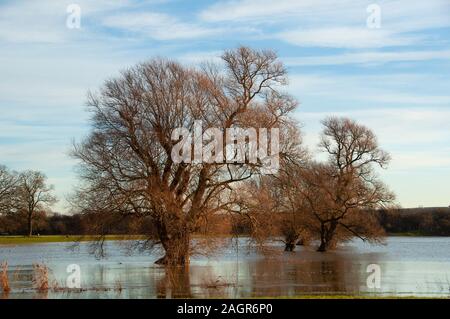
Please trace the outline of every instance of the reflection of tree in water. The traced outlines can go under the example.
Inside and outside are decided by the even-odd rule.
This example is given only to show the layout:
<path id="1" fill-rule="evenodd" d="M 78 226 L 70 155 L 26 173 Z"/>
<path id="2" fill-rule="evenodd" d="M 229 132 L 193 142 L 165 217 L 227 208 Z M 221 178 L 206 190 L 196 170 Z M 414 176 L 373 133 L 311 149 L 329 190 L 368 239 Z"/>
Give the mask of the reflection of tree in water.
<path id="1" fill-rule="evenodd" d="M 333 255 L 326 258 L 316 256 L 317 252 L 303 252 L 301 257 L 297 255 L 293 256 L 282 255 L 275 258 L 265 258 L 241 261 L 239 279 L 239 285 L 236 285 L 236 277 L 229 275 L 231 264 L 224 263 L 216 267 L 192 265 L 190 268 L 184 267 L 166 268 L 164 274 L 157 282 L 156 288 L 158 298 L 187 298 L 198 297 L 209 298 L 214 297 L 224 298 L 245 297 L 296 296 L 318 294 L 360 294 L 360 265 L 347 257 L 339 255 Z"/>
<path id="2" fill-rule="evenodd" d="M 165 267 L 165 272 L 161 279 L 156 282 L 156 286 L 157 298 L 192 298 L 189 267 L 185 266 L 175 267 L 170 267 Z"/>
<path id="3" fill-rule="evenodd" d="M 202 266 L 197 265 L 189 267 L 166 267 L 164 274 L 156 283 L 156 292 L 158 298 L 192 298 L 196 297 L 205 298 L 232 298 L 235 285 L 234 278 L 229 278 L 225 276 L 222 268 L 216 269 L 211 266 Z"/>
<path id="4" fill-rule="evenodd" d="M 281 258 L 267 258 L 256 261 L 250 266 L 251 270 L 251 275 L 248 279 L 249 282 L 244 285 L 251 287 L 249 296 L 296 296 L 304 294 L 308 294 L 339 293 L 343 294 L 352 293 L 358 293 L 359 289 L 359 276 L 352 263 L 346 259 L 334 256 L 328 260 L 321 260 L 305 258 L 297 258 L 284 256 Z"/>
<path id="5" fill-rule="evenodd" d="M 188 267 L 178 267 L 161 269 L 162 273 L 155 282 L 156 293 L 159 298 L 187 298 L 191 297 L 216 298 L 295 296 L 319 294 L 358 294 L 362 292 L 361 288 L 365 283 L 365 266 L 368 262 L 360 259 L 353 254 L 341 253 L 330 253 L 326 255 L 305 249 L 296 253 L 291 254 L 282 253 L 266 257 L 256 258 L 240 255 L 238 259 L 233 261 L 232 258 L 218 262 L 213 259 L 206 265 L 192 264 Z"/>

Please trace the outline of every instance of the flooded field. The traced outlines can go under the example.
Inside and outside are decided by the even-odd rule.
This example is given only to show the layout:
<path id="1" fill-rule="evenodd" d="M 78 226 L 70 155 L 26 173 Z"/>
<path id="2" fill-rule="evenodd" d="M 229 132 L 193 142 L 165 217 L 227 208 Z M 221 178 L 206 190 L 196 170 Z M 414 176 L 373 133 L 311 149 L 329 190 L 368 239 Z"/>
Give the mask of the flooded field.
<path id="1" fill-rule="evenodd" d="M 91 243 L 81 243 L 75 249 L 71 243 L 55 243 L 7 246 L 0 246 L 0 261 L 7 261 L 9 266 L 7 271 L 11 292 L 0 294 L 4 298 L 170 298 L 177 297 L 200 298 L 219 297 L 224 298 L 269 297 L 300 297 L 304 295 L 336 295 L 450 297 L 450 238 L 438 237 L 388 237 L 385 245 L 372 245 L 357 241 L 347 243 L 335 251 L 324 253 L 315 252 L 313 248 L 298 247 L 294 253 L 284 253 L 282 244 L 273 244 L 271 255 L 265 255 L 248 246 L 247 239 L 225 239 L 221 248 L 214 255 L 193 257 L 188 272 L 182 269 L 168 270 L 152 263 L 162 255 L 157 251 L 142 253 L 126 249 L 127 243 L 116 241 L 107 242 L 106 258 L 98 259 L 90 253 Z M 81 284 L 81 289 L 67 289 L 67 281 L 69 277 L 68 265 L 79 267 Z M 367 278 L 372 274 L 367 267 L 375 264 L 380 270 L 380 283 L 378 288 L 367 284 Z M 39 276 L 47 277 L 48 289 L 39 290 L 36 281 L 42 280 Z M 44 273 L 40 273 L 33 264 L 45 265 Z"/>

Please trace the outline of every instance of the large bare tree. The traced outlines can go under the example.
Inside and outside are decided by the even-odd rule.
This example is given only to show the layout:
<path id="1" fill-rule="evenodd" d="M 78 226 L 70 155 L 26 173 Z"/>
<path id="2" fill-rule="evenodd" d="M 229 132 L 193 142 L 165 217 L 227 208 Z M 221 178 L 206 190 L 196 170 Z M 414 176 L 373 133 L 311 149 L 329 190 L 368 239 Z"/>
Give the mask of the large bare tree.
<path id="1" fill-rule="evenodd" d="M 27 230 L 28 236 L 32 236 L 33 230 L 33 220 L 37 212 L 44 210 L 56 202 L 56 197 L 52 194 L 53 186 L 47 184 L 45 175 L 38 171 L 26 171 L 19 174 L 15 207 L 16 205 L 17 214 L 23 214 L 27 221 Z"/>
<path id="2" fill-rule="evenodd" d="M 181 139 L 172 139 L 173 130 L 181 127 L 193 131 L 196 119 L 202 121 L 204 130 L 215 127 L 224 135 L 227 128 L 280 128 L 281 157 L 296 148 L 293 141 L 283 139 L 285 128 L 293 125 L 287 115 L 297 104 L 294 99 L 280 90 L 286 83 L 286 71 L 274 52 L 241 47 L 234 50 L 226 51 L 222 56 L 223 63 L 219 65 L 206 64 L 198 69 L 185 67 L 175 62 L 163 59 L 155 59 L 124 71 L 120 77 L 106 81 L 98 93 L 90 95 L 88 104 L 92 113 L 92 130 L 90 136 L 75 146 L 73 155 L 81 161 L 80 173 L 84 184 L 79 190 L 77 204 L 85 213 L 114 216 L 151 217 L 157 231 L 157 240 L 165 250 L 165 256 L 156 262 L 165 264 L 178 265 L 188 264 L 191 249 L 190 240 L 192 234 L 209 214 L 229 212 L 236 208 L 236 186 L 258 174 L 264 169 L 264 161 L 239 163 L 202 161 L 178 162 L 173 160 L 172 151 Z M 105 231 L 108 227 L 104 224 L 100 227 Z"/>

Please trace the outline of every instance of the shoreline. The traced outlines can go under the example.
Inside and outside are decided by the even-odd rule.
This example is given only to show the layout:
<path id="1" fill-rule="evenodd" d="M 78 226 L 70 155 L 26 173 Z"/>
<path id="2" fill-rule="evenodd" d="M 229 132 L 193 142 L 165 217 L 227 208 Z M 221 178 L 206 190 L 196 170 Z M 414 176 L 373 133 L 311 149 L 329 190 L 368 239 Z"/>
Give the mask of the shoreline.
<path id="1" fill-rule="evenodd" d="M 98 235 L 46 235 L 27 237 L 29 236 L 13 235 L 9 235 L 5 236 L 0 236 L 0 246 L 15 245 L 22 245 L 33 244 L 48 243 L 71 242 L 85 242 L 94 241 L 98 239 Z M 112 241 L 144 239 L 148 238 L 144 235 L 106 235 L 105 238 L 106 241 Z M 389 237 L 449 237 L 447 236 L 430 235 L 412 232 L 407 232 L 403 233 L 390 233 L 385 236 Z M 221 238 L 230 237 L 234 237 L 231 235 L 220 235 L 216 236 Z M 193 238 L 198 237 L 205 237 L 200 235 L 194 235 Z M 241 235 L 236 237 L 242 237 Z"/>
<path id="2" fill-rule="evenodd" d="M 15 245 L 22 245 L 33 244 L 48 243 L 71 242 L 84 242 L 95 241 L 99 237 L 95 235 L 52 235 L 30 236 L 32 237 L 25 236 L 13 235 L 11 236 L 0 236 L 0 246 Z M 106 241 L 119 240 L 127 240 L 144 239 L 147 237 L 140 235 L 108 235 L 104 237 Z"/>

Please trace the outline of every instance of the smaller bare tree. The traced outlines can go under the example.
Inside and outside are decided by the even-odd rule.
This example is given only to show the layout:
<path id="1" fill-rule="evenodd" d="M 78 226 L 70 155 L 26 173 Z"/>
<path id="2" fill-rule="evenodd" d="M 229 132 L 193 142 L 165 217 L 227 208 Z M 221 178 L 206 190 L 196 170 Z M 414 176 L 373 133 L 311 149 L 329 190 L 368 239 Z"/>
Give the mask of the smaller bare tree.
<path id="1" fill-rule="evenodd" d="M 295 175 L 299 172 L 289 167 L 289 169 L 285 169 L 277 175 L 265 176 L 258 180 L 251 183 L 247 183 L 246 189 L 241 192 L 242 199 L 241 206 L 241 212 L 249 219 L 252 233 L 251 236 L 258 244 L 262 245 L 269 241 L 274 239 L 281 240 L 285 245 L 285 251 L 294 251 L 297 243 L 307 243 L 309 239 L 310 216 L 305 211 L 302 195 L 298 190 L 299 178 Z"/>
<path id="2" fill-rule="evenodd" d="M 335 245 L 338 239 L 338 234 L 342 234 L 344 240 L 355 236 L 365 240 L 377 240 L 381 233 L 380 228 L 369 212 L 388 204 L 392 203 L 395 197 L 379 179 L 375 170 L 376 166 L 383 168 L 389 163 L 390 156 L 378 146 L 377 138 L 370 129 L 349 119 L 331 117 L 322 122 L 324 127 L 320 147 L 328 156 L 328 161 L 323 164 L 315 164 L 302 175 L 305 186 L 304 195 L 310 205 L 310 210 L 319 223 L 320 243 L 318 251 L 325 251 Z"/>
<path id="3" fill-rule="evenodd" d="M 43 173 L 36 171 L 26 171 L 21 173 L 18 179 L 17 207 L 20 214 L 25 214 L 27 221 L 27 230 L 28 236 L 32 236 L 33 228 L 33 219 L 38 211 L 43 210 L 51 206 L 56 202 L 56 198 L 52 193 L 54 189 L 52 185 L 48 185 L 46 181 L 46 177 Z"/>
<path id="4" fill-rule="evenodd" d="M 247 184 L 247 188 L 240 192 L 241 199 L 240 206 L 241 212 L 250 218 L 252 229 L 252 237 L 262 244 L 272 238 L 283 238 L 286 252 L 294 250 L 297 242 L 315 239 L 320 241 L 318 251 L 324 252 L 334 247 L 340 242 L 357 237 L 365 241 L 380 241 L 384 232 L 374 212 L 375 209 L 390 206 L 394 200 L 394 195 L 379 179 L 375 171 L 376 166 L 384 168 L 389 160 L 389 155 L 379 148 L 375 135 L 366 127 L 346 118 L 328 118 L 322 122 L 324 126 L 320 148 L 329 156 L 327 161 L 319 162 L 311 160 L 307 154 L 284 162 L 278 174 L 264 177 Z"/>
<path id="5" fill-rule="evenodd" d="M 11 172 L 6 166 L 0 165 L 0 216 L 6 214 L 10 212 L 14 201 L 13 198 L 15 194 L 18 180 L 16 172 Z"/>

